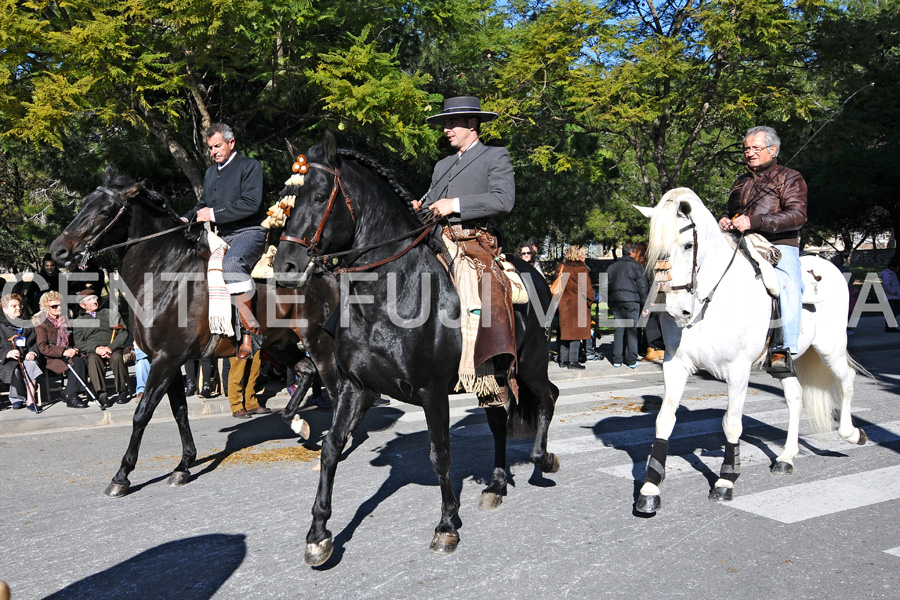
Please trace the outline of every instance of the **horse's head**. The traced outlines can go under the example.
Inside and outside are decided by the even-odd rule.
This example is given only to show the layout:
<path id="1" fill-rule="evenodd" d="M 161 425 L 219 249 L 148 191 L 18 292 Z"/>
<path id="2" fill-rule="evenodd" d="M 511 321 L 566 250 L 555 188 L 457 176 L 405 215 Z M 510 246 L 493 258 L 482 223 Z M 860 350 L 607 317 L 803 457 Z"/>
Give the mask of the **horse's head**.
<path id="1" fill-rule="evenodd" d="M 82 199 L 82 208 L 73 220 L 51 244 L 50 251 L 53 259 L 58 263 L 67 265 L 80 258 L 86 250 L 122 242 L 127 238 L 129 218 L 125 216 L 129 209 L 129 201 L 139 195 L 143 189 L 143 184 L 121 176 L 115 177 L 110 166 L 105 171 L 104 183 Z"/>
<path id="2" fill-rule="evenodd" d="M 655 279 L 666 298 L 666 310 L 679 326 L 689 325 L 702 309 L 703 303 L 699 301 L 697 275 L 700 267 L 710 246 L 701 242 L 710 234 L 709 227 L 711 221 L 715 226 L 715 220 L 694 192 L 687 188 L 676 188 L 666 193 L 654 208 L 636 207 L 646 216 L 650 217 L 650 229 L 648 249 L 648 268 L 655 271 Z M 721 237 L 716 226 L 716 233 Z"/>
<path id="3" fill-rule="evenodd" d="M 337 145 L 333 134 L 327 131 L 322 143 L 311 148 L 305 156 L 288 144 L 294 162 L 293 173 L 280 196 L 294 196 L 293 207 L 284 229 L 274 264 L 274 268 L 279 284 L 289 287 L 301 287 L 312 272 L 314 258 L 328 253 L 349 249 L 353 243 L 355 228 L 355 215 L 341 176 L 341 162 L 337 155 Z"/>

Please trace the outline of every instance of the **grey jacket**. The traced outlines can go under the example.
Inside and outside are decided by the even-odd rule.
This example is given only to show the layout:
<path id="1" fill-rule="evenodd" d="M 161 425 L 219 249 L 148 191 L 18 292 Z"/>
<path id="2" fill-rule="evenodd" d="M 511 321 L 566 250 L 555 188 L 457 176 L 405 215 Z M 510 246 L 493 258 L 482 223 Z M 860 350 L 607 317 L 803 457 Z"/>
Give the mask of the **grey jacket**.
<path id="1" fill-rule="evenodd" d="M 460 198 L 460 215 L 452 214 L 449 220 L 454 223 L 488 220 L 511 212 L 515 202 L 515 186 L 514 173 L 508 152 L 504 147 L 486 146 L 479 141 L 460 156 L 456 153 L 439 161 L 435 167 L 430 188 L 424 203 L 425 208 L 442 198 Z"/>

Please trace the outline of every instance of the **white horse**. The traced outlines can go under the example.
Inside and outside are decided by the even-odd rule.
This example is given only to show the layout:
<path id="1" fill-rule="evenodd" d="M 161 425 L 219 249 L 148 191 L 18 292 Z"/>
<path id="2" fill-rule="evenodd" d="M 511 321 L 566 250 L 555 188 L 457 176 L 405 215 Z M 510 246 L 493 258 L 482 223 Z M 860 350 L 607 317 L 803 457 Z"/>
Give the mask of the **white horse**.
<path id="1" fill-rule="evenodd" d="M 713 216 L 691 189 L 677 188 L 666 193 L 655 208 L 637 208 L 651 219 L 648 265 L 670 266 L 671 281 L 665 294 L 667 312 L 660 314 L 665 348 L 664 372 L 665 394 L 656 422 L 655 438 L 644 481 L 635 508 L 640 513 L 655 513 L 661 506 L 659 485 L 664 478 L 668 443 L 688 377 L 700 368 L 727 383 L 728 405 L 722 422 L 726 440 L 725 456 L 719 477 L 708 497 L 716 502 L 732 500 L 734 483 L 740 473 L 739 439 L 742 432 L 742 414 L 752 365 L 765 357 L 772 302 L 763 281 L 757 279 L 753 265 L 740 251 L 735 252 Z M 867 438 L 863 431 L 853 426 L 850 410 L 855 372 L 858 366 L 846 353 L 847 336 L 848 292 L 844 277 L 833 264 L 815 257 L 805 256 L 800 259 L 805 283 L 799 353 L 794 363 L 796 375 L 781 379 L 789 414 L 789 423 L 784 450 L 772 466 L 772 473 L 789 474 L 799 450 L 798 435 L 801 406 L 805 406 L 809 420 L 818 432 L 833 428 L 832 401 L 841 398 L 839 435 L 848 442 L 863 445 Z"/>

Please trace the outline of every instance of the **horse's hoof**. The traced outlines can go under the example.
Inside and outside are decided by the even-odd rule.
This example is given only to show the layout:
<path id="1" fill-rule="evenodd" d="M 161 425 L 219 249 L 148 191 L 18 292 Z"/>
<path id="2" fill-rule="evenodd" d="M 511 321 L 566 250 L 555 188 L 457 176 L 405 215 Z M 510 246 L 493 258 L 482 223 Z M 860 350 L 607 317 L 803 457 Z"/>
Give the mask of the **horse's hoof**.
<path id="1" fill-rule="evenodd" d="M 455 551 L 459 542 L 459 535 L 454 532 L 436 532 L 430 545 L 430 549 L 432 552 L 444 554 L 449 554 Z"/>
<path id="2" fill-rule="evenodd" d="M 305 562 L 312 567 L 323 565 L 331 556 L 333 551 L 333 541 L 331 535 L 318 542 L 307 544 L 305 555 Z"/>
<path id="3" fill-rule="evenodd" d="M 485 491 L 482 493 L 480 502 L 478 508 L 482 510 L 490 510 L 498 508 L 502 502 L 502 495 L 498 493 Z"/>
<path id="4" fill-rule="evenodd" d="M 308 440 L 310 437 L 310 426 L 305 420 L 300 418 L 299 415 L 295 415 L 291 423 L 291 429 L 304 440 Z"/>
<path id="5" fill-rule="evenodd" d="M 859 429 L 859 438 L 857 442 L 856 443 L 861 446 L 865 445 L 868 440 L 868 438 L 864 430 L 860 428 Z"/>
<path id="6" fill-rule="evenodd" d="M 176 487 L 186 485 L 190 480 L 191 476 L 188 471 L 174 471 L 168 479 L 167 483 L 169 486 Z"/>
<path id="7" fill-rule="evenodd" d="M 541 466 L 541 470 L 545 473 L 555 473 L 559 471 L 560 467 L 560 463 L 559 459 L 557 455 L 549 452 L 549 466 L 545 468 Z"/>
<path id="8" fill-rule="evenodd" d="M 658 495 L 648 495 L 640 494 L 635 505 L 635 510 L 640 513 L 647 514 L 655 514 L 661 507 L 661 497 Z"/>
<path id="9" fill-rule="evenodd" d="M 791 463 L 784 461 L 776 461 L 774 465 L 771 468 L 771 473 L 781 475 L 789 475 L 793 473 L 793 466 Z"/>
<path id="10" fill-rule="evenodd" d="M 728 502 L 733 500 L 733 488 L 729 487 L 715 487 L 710 491 L 708 499 L 715 502 Z"/>
<path id="11" fill-rule="evenodd" d="M 124 496 L 128 493 L 130 486 L 130 481 L 126 480 L 125 483 L 120 484 L 115 482 L 111 482 L 104 492 L 105 495 L 112 498 L 119 498 Z"/>

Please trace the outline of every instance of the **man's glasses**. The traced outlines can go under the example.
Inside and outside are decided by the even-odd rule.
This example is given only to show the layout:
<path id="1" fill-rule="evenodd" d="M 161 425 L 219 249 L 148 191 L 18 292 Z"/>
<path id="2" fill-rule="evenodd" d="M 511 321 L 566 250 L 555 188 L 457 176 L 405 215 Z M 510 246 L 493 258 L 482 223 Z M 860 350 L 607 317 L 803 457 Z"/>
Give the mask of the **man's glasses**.
<path id="1" fill-rule="evenodd" d="M 745 154 L 755 153 L 759 153 L 768 148 L 770 146 L 750 146 L 742 148 Z"/>

